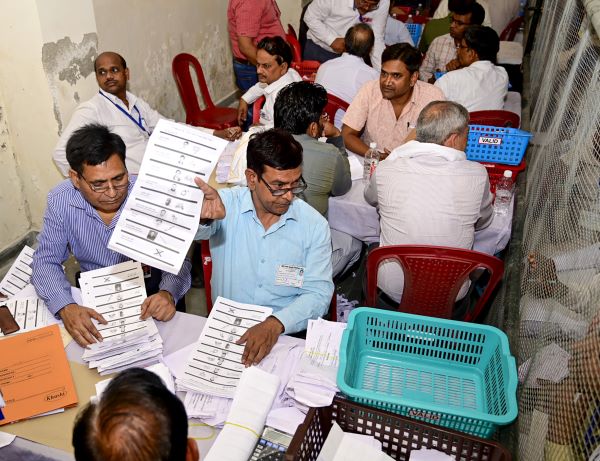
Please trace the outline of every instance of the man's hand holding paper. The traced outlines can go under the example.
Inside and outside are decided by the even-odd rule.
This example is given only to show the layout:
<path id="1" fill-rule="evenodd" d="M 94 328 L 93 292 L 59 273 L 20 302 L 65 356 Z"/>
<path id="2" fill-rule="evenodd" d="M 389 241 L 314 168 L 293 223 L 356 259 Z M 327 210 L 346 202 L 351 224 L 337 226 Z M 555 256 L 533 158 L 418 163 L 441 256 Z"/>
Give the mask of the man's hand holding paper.
<path id="1" fill-rule="evenodd" d="M 141 309 L 141 314 L 140 319 L 145 320 L 151 317 L 160 321 L 168 321 L 176 314 L 176 308 L 173 297 L 168 291 L 160 290 L 159 292 L 146 298 L 142 304 Z"/>
<path id="2" fill-rule="evenodd" d="M 63 321 L 65 327 L 69 333 L 80 346 L 85 347 L 98 341 L 102 341 L 102 336 L 92 322 L 92 318 L 103 324 L 107 323 L 103 316 L 93 309 L 75 304 L 68 304 L 59 311 L 59 315 Z"/>
<path id="3" fill-rule="evenodd" d="M 246 344 L 244 350 L 241 362 L 247 367 L 258 364 L 264 357 L 268 355 L 271 350 L 284 330 L 284 327 L 276 317 L 271 316 L 262 322 L 248 329 L 236 343 L 239 344 Z"/>
<path id="4" fill-rule="evenodd" d="M 206 220 L 223 219 L 226 215 L 225 207 L 217 191 L 197 176 L 194 181 L 202 191 L 204 195 L 200 217 L 201 220 Z"/>

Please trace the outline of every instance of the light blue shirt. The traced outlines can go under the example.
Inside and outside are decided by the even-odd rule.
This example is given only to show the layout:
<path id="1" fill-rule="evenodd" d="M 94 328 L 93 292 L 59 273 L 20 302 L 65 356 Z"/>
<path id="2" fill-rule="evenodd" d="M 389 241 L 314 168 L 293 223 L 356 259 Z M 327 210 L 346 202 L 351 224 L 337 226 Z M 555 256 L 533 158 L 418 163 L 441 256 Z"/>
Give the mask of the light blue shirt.
<path id="1" fill-rule="evenodd" d="M 273 308 L 273 315 L 285 326 L 285 333 L 293 333 L 306 329 L 308 320 L 321 317 L 327 312 L 333 292 L 330 231 L 327 221 L 312 207 L 300 199 L 294 199 L 286 213 L 266 231 L 257 216 L 250 191 L 243 186 L 219 191 L 226 210 L 226 217 L 222 220 L 217 220 L 206 226 L 200 224 L 195 239 L 200 240 L 209 239 L 213 266 L 211 284 L 213 299 L 220 296 L 239 302 L 265 306 Z M 302 287 L 288 286 L 276 283 L 276 276 L 282 272 L 281 266 L 297 266 L 303 269 Z"/>

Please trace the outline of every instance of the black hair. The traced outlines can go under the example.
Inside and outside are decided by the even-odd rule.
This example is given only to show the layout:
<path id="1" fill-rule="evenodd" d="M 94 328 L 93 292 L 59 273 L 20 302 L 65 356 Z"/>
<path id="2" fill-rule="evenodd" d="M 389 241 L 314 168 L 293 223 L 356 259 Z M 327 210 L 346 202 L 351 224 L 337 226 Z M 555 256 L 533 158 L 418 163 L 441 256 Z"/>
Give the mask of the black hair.
<path id="1" fill-rule="evenodd" d="M 455 2 L 453 5 L 453 9 L 451 9 L 449 4 L 449 10 L 454 13 L 461 15 L 471 14 L 470 25 L 481 25 L 485 18 L 485 11 L 482 5 L 474 1 L 464 1 L 463 3 L 459 2 Z"/>
<path id="2" fill-rule="evenodd" d="M 416 48 L 407 43 L 399 43 L 390 46 L 383 51 L 381 60 L 382 64 L 388 61 L 397 60 L 403 62 L 411 74 L 419 70 L 422 58 L 421 52 Z"/>
<path id="3" fill-rule="evenodd" d="M 97 67 L 97 65 L 96 67 L 98 57 L 99 57 L 103 54 L 108 53 L 112 53 L 118 56 L 121 62 L 123 69 L 127 69 L 127 65 L 125 60 L 120 54 L 113 52 L 103 52 L 98 55 L 94 61 L 94 70 L 96 73 Z"/>
<path id="4" fill-rule="evenodd" d="M 374 45 L 374 34 L 372 29 L 368 24 L 360 23 L 349 28 L 346 33 L 344 39 L 345 47 L 345 51 L 352 55 L 362 58 L 370 66 L 370 53 Z"/>
<path id="5" fill-rule="evenodd" d="M 71 168 L 79 174 L 82 173 L 85 164 L 92 166 L 98 165 L 109 159 L 113 154 L 117 154 L 125 164 L 126 147 L 120 136 L 110 131 L 106 126 L 98 124 L 88 124 L 76 130 L 69 139 L 66 146 L 66 158 Z"/>
<path id="6" fill-rule="evenodd" d="M 481 26 L 469 26 L 465 31 L 464 38 L 466 45 L 477 53 L 479 60 L 486 60 L 495 63 L 500 43 L 498 35 L 495 30 L 489 27 Z"/>
<path id="7" fill-rule="evenodd" d="M 277 63 L 280 65 L 285 62 L 290 68 L 292 60 L 292 51 L 290 46 L 281 36 L 275 36 L 271 37 L 266 37 L 259 41 L 257 45 L 257 49 L 261 49 L 265 51 L 276 58 Z"/>
<path id="8" fill-rule="evenodd" d="M 327 103 L 327 91 L 321 85 L 303 81 L 290 83 L 279 92 L 274 105 L 274 124 L 275 128 L 281 128 L 293 134 L 297 135 L 306 133 L 311 123 L 318 122 L 323 111 Z"/>
<path id="9" fill-rule="evenodd" d="M 264 173 L 264 167 L 267 166 L 279 170 L 288 170 L 298 168 L 302 163 L 302 147 L 293 137 L 288 131 L 279 128 L 275 128 L 263 132 L 252 135 L 249 141 L 247 149 L 247 167 L 260 176 Z"/>
<path id="10" fill-rule="evenodd" d="M 122 372 L 112 379 L 98 402 L 87 405 L 78 416 L 74 425 L 72 442 L 76 461 L 105 461 L 119 459 L 134 461 L 152 460 L 161 461 L 185 461 L 187 448 L 188 422 L 185 409 L 181 401 L 169 391 L 158 376 L 142 368 L 133 368 Z"/>

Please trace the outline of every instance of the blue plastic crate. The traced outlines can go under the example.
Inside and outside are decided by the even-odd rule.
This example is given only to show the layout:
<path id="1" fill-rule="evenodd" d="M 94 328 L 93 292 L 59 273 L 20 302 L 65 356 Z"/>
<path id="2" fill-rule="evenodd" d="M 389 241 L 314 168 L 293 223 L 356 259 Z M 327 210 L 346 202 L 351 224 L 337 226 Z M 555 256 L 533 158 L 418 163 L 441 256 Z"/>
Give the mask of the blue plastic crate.
<path id="1" fill-rule="evenodd" d="M 482 162 L 487 162 L 504 164 L 509 165 L 519 165 L 523 158 L 528 144 L 532 134 L 528 132 L 514 128 L 509 128 L 481 125 L 469 125 L 469 132 L 466 153 L 467 159 Z"/>
<path id="2" fill-rule="evenodd" d="M 424 27 L 424 25 L 422 24 L 410 23 L 404 23 L 407 28 L 410 34 L 413 41 L 415 47 L 418 46 Z"/>
<path id="3" fill-rule="evenodd" d="M 448 72 L 436 71 L 435 70 L 434 75 L 436 80 L 438 80 Z"/>
<path id="4" fill-rule="evenodd" d="M 337 384 L 340 390 L 353 401 L 459 431 L 486 438 L 491 437 L 498 425 L 510 424 L 517 416 L 518 410 L 516 397 L 517 373 L 514 357 L 511 356 L 506 335 L 496 328 L 484 325 L 414 315 L 369 308 L 357 308 L 350 314 L 347 328 L 342 337 Z"/>

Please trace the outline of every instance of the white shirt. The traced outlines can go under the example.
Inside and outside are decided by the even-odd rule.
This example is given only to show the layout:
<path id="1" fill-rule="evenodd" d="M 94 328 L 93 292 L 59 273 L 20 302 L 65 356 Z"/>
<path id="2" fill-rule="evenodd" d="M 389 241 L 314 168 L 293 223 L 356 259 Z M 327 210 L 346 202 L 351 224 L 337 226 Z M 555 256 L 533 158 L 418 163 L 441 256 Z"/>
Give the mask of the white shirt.
<path id="1" fill-rule="evenodd" d="M 438 19 L 447 17 L 450 13 L 448 6 L 448 0 L 441 0 L 433 16 L 433 19 Z M 477 0 L 477 2 L 484 8 L 485 14 L 484 20 L 482 25 L 491 27 L 492 25 L 491 21 L 492 15 L 491 17 L 490 11 L 487 0 Z M 495 2 L 500 3 L 505 0 L 495 0 Z M 509 1 L 515 1 L 511 0 Z"/>
<path id="2" fill-rule="evenodd" d="M 378 78 L 380 73 L 365 63 L 363 59 L 348 53 L 343 53 L 340 57 L 333 59 L 321 64 L 317 72 L 315 83 L 321 84 L 328 92 L 336 96 L 350 104 L 364 83 Z M 341 129 L 343 116 L 346 111 L 338 110 L 335 116 L 334 125 Z"/>
<path id="3" fill-rule="evenodd" d="M 266 99 L 261 111 L 260 120 L 260 124 L 268 126 L 273 126 L 274 122 L 274 104 L 279 91 L 290 83 L 302 81 L 301 77 L 296 70 L 290 68 L 284 75 L 274 82 L 270 84 L 262 83 L 260 82 L 251 87 L 241 98 L 249 104 L 253 103 L 258 99 L 264 95 Z"/>
<path id="4" fill-rule="evenodd" d="M 397 19 L 390 16 L 388 17 L 385 31 L 385 45 L 388 46 L 399 43 L 408 43 L 412 46 L 414 46 L 414 43 L 406 25 L 401 21 Z"/>
<path id="5" fill-rule="evenodd" d="M 485 167 L 479 163 L 466 160 L 465 152 L 435 144 L 411 141 L 394 149 L 387 159 L 380 163 L 365 191 L 365 200 L 379 209 L 381 230 L 380 246 L 407 244 L 435 245 L 469 249 L 473 246 L 475 229 L 486 228 L 492 221 L 492 197 L 489 187 L 489 180 Z M 400 301 L 403 289 L 403 273 L 397 263 L 391 262 L 381 264 L 378 274 L 378 286 L 395 301 Z"/>
<path id="6" fill-rule="evenodd" d="M 476 61 L 467 67 L 449 72 L 436 81 L 434 85 L 441 89 L 448 100 L 456 102 L 462 105 L 470 112 L 482 110 L 502 110 L 508 90 L 508 76 L 505 68 L 495 65 L 489 61 Z"/>
<path id="7" fill-rule="evenodd" d="M 344 37 L 348 29 L 361 21 L 361 16 L 354 6 L 354 0 L 313 0 L 307 8 L 304 19 L 308 27 L 307 37 L 319 46 L 329 51 L 333 51 L 330 45 L 336 38 Z M 379 71 L 381 67 L 381 54 L 385 48 L 384 39 L 385 30 L 389 9 L 389 0 L 381 0 L 377 9 L 362 16 L 362 21 L 370 25 L 374 32 L 375 42 L 371 55 L 371 61 L 375 69 Z"/>
<path id="8" fill-rule="evenodd" d="M 129 173 L 137 174 L 139 170 L 149 137 L 159 120 L 164 117 L 149 106 L 146 102 L 129 92 L 126 93 L 129 108 L 116 96 L 100 90 L 97 94 L 89 100 L 79 105 L 73 114 L 69 123 L 61 135 L 54 152 L 53 158 L 62 175 L 67 176 L 70 168 L 66 158 L 66 145 L 73 132 L 87 124 L 94 123 L 106 125 L 110 131 L 119 135 L 123 140 L 126 146 L 126 165 Z M 136 120 L 140 117 L 142 125 L 146 132 L 116 106 L 119 107 Z"/>

